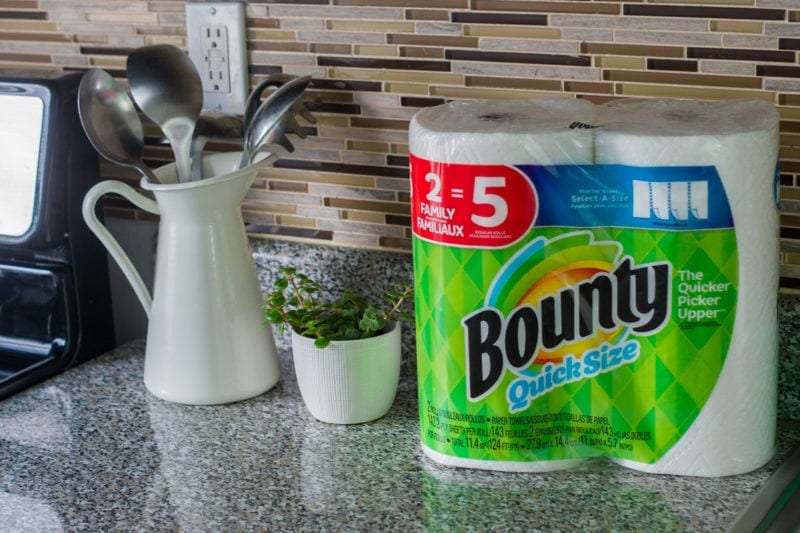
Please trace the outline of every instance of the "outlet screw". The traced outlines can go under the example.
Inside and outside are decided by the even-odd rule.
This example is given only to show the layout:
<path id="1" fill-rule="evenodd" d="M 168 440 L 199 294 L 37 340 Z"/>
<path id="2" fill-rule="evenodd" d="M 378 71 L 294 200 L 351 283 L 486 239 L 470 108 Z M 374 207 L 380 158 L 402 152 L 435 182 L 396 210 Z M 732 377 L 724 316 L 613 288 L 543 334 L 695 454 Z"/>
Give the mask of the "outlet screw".
<path id="1" fill-rule="evenodd" d="M 216 13 L 216 8 L 213 8 L 213 7 L 209 9 L 209 13 L 212 15 L 215 15 Z"/>

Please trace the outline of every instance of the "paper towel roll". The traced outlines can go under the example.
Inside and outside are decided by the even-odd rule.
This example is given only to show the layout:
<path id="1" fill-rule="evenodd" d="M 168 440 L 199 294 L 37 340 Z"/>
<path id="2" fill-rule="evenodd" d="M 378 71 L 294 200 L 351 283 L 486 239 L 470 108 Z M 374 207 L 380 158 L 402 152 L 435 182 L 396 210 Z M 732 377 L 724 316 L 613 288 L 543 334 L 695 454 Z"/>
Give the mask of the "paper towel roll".
<path id="1" fill-rule="evenodd" d="M 497 100 L 457 101 L 419 111 L 412 119 L 409 130 L 409 148 L 413 156 L 434 162 L 483 165 L 525 165 L 591 164 L 593 160 L 593 136 L 591 128 L 594 122 L 595 108 L 591 103 L 581 100 L 567 99 Z M 539 461 L 518 461 L 488 460 L 460 457 L 432 449 L 423 442 L 422 447 L 427 456 L 439 463 L 451 466 L 509 471 L 542 472 L 573 467 L 587 459 L 574 459 Z M 447 350 L 437 345 L 441 358 L 437 358 L 438 374 L 456 381 L 438 384 L 440 391 L 445 395 L 465 377 L 446 373 L 444 357 L 464 359 L 464 353 L 441 353 Z M 426 403 L 425 393 L 421 392 L 420 401 L 421 409 Z M 519 202 L 510 209 L 511 214 L 520 209 Z M 418 343 L 427 341 L 418 331 Z M 441 271 L 445 265 L 431 265 Z M 436 291 L 444 291 L 444 287 L 436 287 Z"/>
<path id="2" fill-rule="evenodd" d="M 776 422 L 777 334 L 776 304 L 778 280 L 779 216 L 775 201 L 774 181 L 778 151 L 779 117 L 773 106 L 761 101 L 706 102 L 669 100 L 613 101 L 599 108 L 595 149 L 597 163 L 648 167 L 659 166 L 716 166 L 731 207 L 738 249 L 739 279 L 735 322 L 727 357 L 716 385 L 701 412 L 684 436 L 657 462 L 648 464 L 627 460 L 616 460 L 619 464 L 645 472 L 705 476 L 723 476 L 750 471 L 766 463 L 773 454 Z"/>
<path id="3" fill-rule="evenodd" d="M 416 156 L 440 162 L 478 164 L 586 164 L 593 163 L 593 135 L 590 126 L 594 123 L 595 107 L 587 101 L 570 99 L 535 99 L 531 100 L 492 100 L 458 101 L 422 110 L 415 114 L 410 124 L 409 133 L 410 152 Z"/>

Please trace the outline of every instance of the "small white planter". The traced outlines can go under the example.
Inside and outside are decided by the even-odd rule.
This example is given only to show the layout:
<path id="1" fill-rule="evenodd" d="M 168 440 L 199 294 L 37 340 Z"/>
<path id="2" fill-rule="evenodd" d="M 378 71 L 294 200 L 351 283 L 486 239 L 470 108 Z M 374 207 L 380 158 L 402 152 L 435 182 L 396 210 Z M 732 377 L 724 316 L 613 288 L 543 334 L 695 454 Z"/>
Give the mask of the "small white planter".
<path id="1" fill-rule="evenodd" d="M 332 341 L 324 350 L 314 347 L 314 340 L 292 332 L 292 347 L 295 370 L 301 394 L 308 409 L 315 418 L 324 422 L 339 424 L 353 424 L 371 421 L 382 417 L 388 412 L 394 400 L 398 384 L 401 358 L 400 323 L 395 323 L 390 331 L 372 338 L 349 341 Z"/>

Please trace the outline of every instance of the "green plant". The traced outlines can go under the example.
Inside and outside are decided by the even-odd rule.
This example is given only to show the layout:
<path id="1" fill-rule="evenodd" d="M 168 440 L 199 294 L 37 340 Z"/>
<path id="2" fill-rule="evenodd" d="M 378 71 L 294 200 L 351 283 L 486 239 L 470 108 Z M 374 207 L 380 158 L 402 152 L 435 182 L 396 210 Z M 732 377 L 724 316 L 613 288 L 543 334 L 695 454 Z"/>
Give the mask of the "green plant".
<path id="1" fill-rule="evenodd" d="M 412 321 L 410 315 L 404 310 L 403 305 L 412 296 L 412 288 L 407 286 L 395 291 L 387 291 L 374 301 L 359 293 L 347 289 L 338 298 L 324 299 L 320 296 L 322 285 L 292 267 L 280 268 L 281 276 L 274 282 L 274 290 L 266 296 L 264 305 L 265 323 L 276 323 L 282 328 L 288 325 L 298 334 L 315 339 L 314 343 L 317 348 L 324 348 L 333 340 L 352 340 L 372 337 L 382 333 L 388 321 Z"/>

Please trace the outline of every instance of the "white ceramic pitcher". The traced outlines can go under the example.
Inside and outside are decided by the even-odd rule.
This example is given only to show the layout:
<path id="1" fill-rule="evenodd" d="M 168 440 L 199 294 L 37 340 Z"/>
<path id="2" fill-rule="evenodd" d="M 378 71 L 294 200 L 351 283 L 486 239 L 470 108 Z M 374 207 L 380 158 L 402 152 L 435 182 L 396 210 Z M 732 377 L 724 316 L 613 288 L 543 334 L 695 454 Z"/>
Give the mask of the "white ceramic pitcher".
<path id="1" fill-rule="evenodd" d="M 209 178 L 177 184 L 175 164 L 170 164 L 155 170 L 161 185 L 142 179 L 141 188 L 152 192 L 156 200 L 149 199 L 122 182 L 110 180 L 98 183 L 88 191 L 83 203 L 83 215 L 87 224 L 108 250 L 132 286 L 149 319 L 145 355 L 144 383 L 150 392 L 164 400 L 189 404 L 217 404 L 241 400 L 261 394 L 274 386 L 279 379 L 280 367 L 271 328 L 263 326 L 262 299 L 241 213 L 241 203 L 259 169 L 275 158 L 269 156 L 246 168 L 237 170 L 241 152 L 213 154 L 203 158 L 203 175 Z M 101 196 L 109 193 L 119 194 L 143 210 L 160 215 L 154 285 L 152 298 L 128 256 L 95 215 L 95 204 Z"/>

